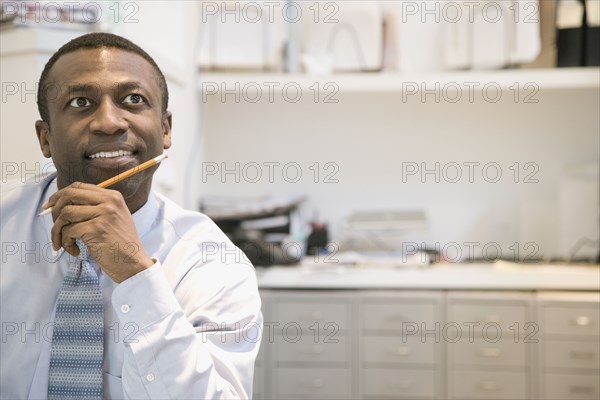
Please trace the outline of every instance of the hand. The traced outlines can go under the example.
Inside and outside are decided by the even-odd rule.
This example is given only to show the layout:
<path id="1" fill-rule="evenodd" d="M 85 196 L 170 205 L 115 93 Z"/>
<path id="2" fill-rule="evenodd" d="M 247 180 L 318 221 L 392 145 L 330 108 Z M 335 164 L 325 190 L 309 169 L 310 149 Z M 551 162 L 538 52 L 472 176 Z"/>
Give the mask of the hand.
<path id="1" fill-rule="evenodd" d="M 87 246 L 90 253 L 105 273 L 110 276 L 113 281 L 119 283 L 153 265 L 154 261 L 147 254 L 140 240 L 129 209 L 121 193 L 115 190 L 103 189 L 91 184 L 76 182 L 53 194 L 43 208 L 53 207 L 52 212 L 54 223 L 51 233 L 53 247 L 56 251 L 62 247 L 70 254 L 76 257 L 80 252 L 74 241 L 81 238 Z"/>

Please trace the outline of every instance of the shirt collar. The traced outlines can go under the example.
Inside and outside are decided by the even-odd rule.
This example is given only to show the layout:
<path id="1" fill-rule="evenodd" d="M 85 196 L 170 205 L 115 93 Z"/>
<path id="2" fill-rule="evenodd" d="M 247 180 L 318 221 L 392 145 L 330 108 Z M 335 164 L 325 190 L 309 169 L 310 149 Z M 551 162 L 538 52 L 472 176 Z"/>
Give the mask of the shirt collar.
<path id="1" fill-rule="evenodd" d="M 141 239 L 150 231 L 158 215 L 158 203 L 155 195 L 151 190 L 147 201 L 142 207 L 132 214 L 132 218 L 136 228 L 138 235 Z M 51 231 L 53 224 L 52 214 L 51 213 L 38 217 L 43 219 L 44 229 L 47 235 L 47 241 L 52 257 L 50 261 L 55 262 L 58 260 L 64 251 L 62 248 L 57 251 L 52 250 Z M 45 203 L 51 195 L 58 191 L 56 176 L 50 177 L 50 181 L 46 188 L 45 192 L 43 193 L 40 205 Z M 42 212 L 41 207 L 37 212 Z"/>

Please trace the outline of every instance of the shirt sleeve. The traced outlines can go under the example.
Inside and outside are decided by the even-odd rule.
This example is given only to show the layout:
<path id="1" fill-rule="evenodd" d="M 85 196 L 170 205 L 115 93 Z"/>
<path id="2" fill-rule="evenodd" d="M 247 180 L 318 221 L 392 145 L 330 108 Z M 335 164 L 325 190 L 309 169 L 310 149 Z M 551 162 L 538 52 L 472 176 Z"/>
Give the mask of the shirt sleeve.
<path id="1" fill-rule="evenodd" d="M 251 399 L 254 364 L 260 343 L 262 328 L 262 314 L 254 270 L 249 264 L 205 265 L 192 268 L 174 291 L 169 285 L 160 263 L 156 262 L 153 266 L 119 284 L 113 292 L 112 303 L 121 325 L 134 328 L 136 333 L 124 343 L 125 351 L 122 375 L 124 398 L 177 399 Z M 205 283 L 215 282 L 212 286 Z"/>

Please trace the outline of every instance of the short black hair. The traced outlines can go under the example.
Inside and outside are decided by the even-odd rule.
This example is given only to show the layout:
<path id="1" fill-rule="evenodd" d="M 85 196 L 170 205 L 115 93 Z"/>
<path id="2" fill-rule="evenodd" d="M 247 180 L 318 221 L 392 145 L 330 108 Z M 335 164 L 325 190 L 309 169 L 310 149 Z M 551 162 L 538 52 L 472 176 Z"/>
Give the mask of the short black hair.
<path id="1" fill-rule="evenodd" d="M 158 75 L 158 83 L 162 93 L 162 112 L 165 113 L 168 107 L 169 94 L 166 80 L 161 70 L 151 56 L 141 48 L 129 40 L 114 34 L 99 32 L 95 32 L 80 36 L 70 41 L 64 45 L 55 53 L 52 56 L 46 64 L 41 74 L 38 87 L 37 100 L 38 109 L 41 117 L 45 122 L 49 122 L 50 119 L 46 94 L 48 84 L 47 80 L 51 69 L 61 56 L 82 49 L 116 48 L 136 54 L 140 56 L 150 63 Z"/>

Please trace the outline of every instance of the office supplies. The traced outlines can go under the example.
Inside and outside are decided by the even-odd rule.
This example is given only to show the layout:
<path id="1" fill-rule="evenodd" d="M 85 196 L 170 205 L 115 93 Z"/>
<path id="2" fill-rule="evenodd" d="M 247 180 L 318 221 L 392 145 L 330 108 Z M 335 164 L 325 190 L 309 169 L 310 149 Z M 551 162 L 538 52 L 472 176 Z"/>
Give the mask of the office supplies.
<path id="1" fill-rule="evenodd" d="M 244 71 L 277 70 L 282 67 L 282 56 L 285 40 L 285 22 L 282 16 L 283 9 L 281 4 L 260 4 L 256 2 L 242 2 L 224 1 L 222 2 L 202 2 L 202 11 L 200 31 L 200 47 L 197 61 L 201 69 L 208 70 L 240 70 Z"/>
<path id="2" fill-rule="evenodd" d="M 584 26 L 584 7 L 583 0 L 560 0 L 557 5 L 557 15 L 556 19 L 558 56 L 557 63 L 557 67 L 568 67 L 583 66 Z"/>
<path id="3" fill-rule="evenodd" d="M 168 157 L 167 154 L 162 154 L 141 164 L 126 171 L 104 181 L 96 185 L 101 188 L 105 188 L 117 183 L 142 171 L 153 166 L 159 164 L 163 160 Z M 42 216 L 47 214 L 52 211 L 52 206 L 39 214 L 38 216 Z"/>
<path id="4" fill-rule="evenodd" d="M 364 1 L 354 1 L 350 2 L 324 2 L 306 3 L 302 13 L 307 16 L 301 21 L 303 33 L 300 38 L 302 51 L 301 59 L 306 69 L 322 72 L 331 65 L 334 72 L 372 71 L 379 71 L 382 67 L 383 42 L 382 23 L 382 10 L 380 2 Z"/>
<path id="5" fill-rule="evenodd" d="M 586 45 L 586 51 L 584 63 L 585 66 L 600 66 L 600 2 L 597 0 L 586 0 L 586 8 L 585 12 L 586 16 L 586 35 L 585 39 Z"/>
<path id="6" fill-rule="evenodd" d="M 286 265 L 296 263 L 303 254 L 303 247 L 297 239 L 302 236 L 303 224 L 299 208 L 306 199 L 302 196 L 276 197 L 224 197 L 218 196 L 203 199 L 200 205 L 200 211 L 210 217 L 217 225 L 232 241 L 239 248 L 243 251 L 250 262 L 256 266 Z"/>

